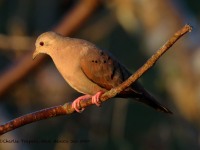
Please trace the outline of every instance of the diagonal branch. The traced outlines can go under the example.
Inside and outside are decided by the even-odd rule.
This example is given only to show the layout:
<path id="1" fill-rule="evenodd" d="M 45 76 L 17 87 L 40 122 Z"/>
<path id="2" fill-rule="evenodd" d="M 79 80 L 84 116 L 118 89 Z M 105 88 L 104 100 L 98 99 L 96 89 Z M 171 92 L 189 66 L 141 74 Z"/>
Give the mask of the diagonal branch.
<path id="1" fill-rule="evenodd" d="M 140 68 L 131 76 L 125 81 L 120 85 L 103 94 L 100 99 L 102 102 L 107 100 L 115 96 L 122 91 L 128 87 L 138 79 L 153 66 L 162 55 L 181 37 L 188 32 L 191 32 L 192 28 L 190 25 L 185 25 L 183 28 L 178 31 L 150 58 L 147 61 L 144 65 Z M 45 109 L 28 114 L 15 119 L 8 122 L 0 126 L 0 135 L 30 123 L 45 119 L 62 115 L 65 115 L 70 114 L 75 112 L 75 111 L 72 107 L 71 103 L 66 103 L 63 105 L 61 105 Z M 92 103 L 91 99 L 88 99 L 88 100 L 80 102 L 80 109 L 83 108 L 90 106 Z"/>

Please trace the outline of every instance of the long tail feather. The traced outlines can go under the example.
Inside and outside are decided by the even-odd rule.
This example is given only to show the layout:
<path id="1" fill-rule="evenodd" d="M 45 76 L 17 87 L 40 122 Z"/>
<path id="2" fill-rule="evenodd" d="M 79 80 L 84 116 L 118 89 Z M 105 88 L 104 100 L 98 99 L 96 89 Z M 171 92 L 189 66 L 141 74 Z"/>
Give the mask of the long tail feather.
<path id="1" fill-rule="evenodd" d="M 140 102 L 141 102 L 153 108 L 158 111 L 166 113 L 173 114 L 172 111 L 171 111 L 167 108 L 163 106 L 158 102 L 157 101 L 154 97 L 147 93 L 146 93 L 140 98 L 136 100 Z"/>

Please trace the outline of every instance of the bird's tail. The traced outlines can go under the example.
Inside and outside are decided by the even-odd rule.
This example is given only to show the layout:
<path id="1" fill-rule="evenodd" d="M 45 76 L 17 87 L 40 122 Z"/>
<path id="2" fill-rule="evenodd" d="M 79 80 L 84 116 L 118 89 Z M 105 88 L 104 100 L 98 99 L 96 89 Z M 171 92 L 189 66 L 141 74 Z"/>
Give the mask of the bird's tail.
<path id="1" fill-rule="evenodd" d="M 155 98 L 148 93 L 146 93 L 141 96 L 143 97 L 138 98 L 137 101 L 140 102 L 141 102 L 153 108 L 158 111 L 166 113 L 173 114 L 172 111 L 171 111 L 167 108 L 163 106 L 158 102 L 157 101 Z"/>

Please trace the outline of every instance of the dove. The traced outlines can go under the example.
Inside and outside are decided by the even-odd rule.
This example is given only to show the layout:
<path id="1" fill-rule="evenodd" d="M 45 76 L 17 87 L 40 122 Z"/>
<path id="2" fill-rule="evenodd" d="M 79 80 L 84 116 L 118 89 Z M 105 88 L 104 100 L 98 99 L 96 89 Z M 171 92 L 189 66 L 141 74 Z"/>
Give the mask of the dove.
<path id="1" fill-rule="evenodd" d="M 77 112 L 82 112 L 85 108 L 79 109 L 80 102 L 90 98 L 92 99 L 92 103 L 100 107 L 100 96 L 107 91 L 119 85 L 131 76 L 131 72 L 106 51 L 102 50 L 90 42 L 85 40 L 81 39 L 72 38 L 63 36 L 51 31 L 42 34 L 38 37 L 35 44 L 36 48 L 33 54 L 33 59 L 40 53 L 46 54 L 50 56 L 58 70 L 69 85 L 77 91 L 85 95 L 79 97 L 73 101 L 72 106 Z M 139 102 L 143 103 L 153 108 L 158 111 L 166 113 L 172 113 L 170 110 L 163 106 L 151 95 L 144 89 L 138 81 L 131 84 L 132 85 L 120 93 L 115 97 L 122 98 L 132 98 Z"/>

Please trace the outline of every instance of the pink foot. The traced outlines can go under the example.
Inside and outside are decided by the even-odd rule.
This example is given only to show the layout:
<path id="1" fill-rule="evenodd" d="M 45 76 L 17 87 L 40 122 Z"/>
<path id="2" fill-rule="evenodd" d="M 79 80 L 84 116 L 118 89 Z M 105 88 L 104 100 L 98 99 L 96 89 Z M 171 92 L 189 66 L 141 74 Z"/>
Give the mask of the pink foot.
<path id="1" fill-rule="evenodd" d="M 104 94 L 104 92 L 100 91 L 98 92 L 93 96 L 92 97 L 92 104 L 96 104 L 99 108 L 101 102 L 100 99 L 99 99 L 102 94 Z"/>
<path id="2" fill-rule="evenodd" d="M 80 105 L 80 101 L 85 100 L 86 100 L 92 97 L 91 95 L 84 95 L 82 96 L 81 96 L 74 100 L 72 104 L 72 108 L 74 108 L 77 112 L 82 113 L 80 112 L 84 111 L 85 108 L 83 108 L 79 109 Z"/>
<path id="3" fill-rule="evenodd" d="M 74 100 L 72 104 L 72 108 L 74 108 L 77 112 L 82 113 L 80 112 L 84 111 L 85 108 L 83 108 L 79 109 L 80 105 L 80 101 L 90 99 L 88 98 L 92 98 L 92 104 L 96 104 L 99 108 L 101 102 L 99 98 L 100 98 L 100 96 L 105 92 L 99 91 L 101 92 L 97 92 L 94 96 L 89 95 L 85 95 L 81 96 Z"/>

